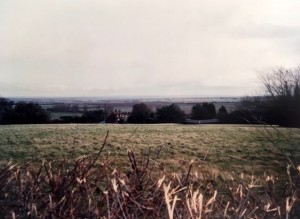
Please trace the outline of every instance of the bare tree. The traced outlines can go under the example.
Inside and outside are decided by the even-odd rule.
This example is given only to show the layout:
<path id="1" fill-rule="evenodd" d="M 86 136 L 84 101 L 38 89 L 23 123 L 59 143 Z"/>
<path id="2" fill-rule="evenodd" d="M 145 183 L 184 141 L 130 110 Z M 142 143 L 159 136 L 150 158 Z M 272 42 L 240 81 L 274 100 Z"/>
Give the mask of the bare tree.
<path id="1" fill-rule="evenodd" d="M 295 69 L 277 68 L 270 72 L 260 75 L 260 79 L 265 87 L 267 97 L 262 99 L 261 106 L 263 108 L 265 117 L 269 123 L 273 123 L 281 125 L 288 126 L 300 127 L 300 67 Z"/>
<path id="2" fill-rule="evenodd" d="M 300 67 L 295 69 L 286 69 L 282 67 L 274 69 L 270 72 L 266 73 L 260 75 L 259 77 L 266 89 L 267 96 L 269 96 L 275 99 L 278 97 L 290 97 L 295 96 L 299 89 L 300 75 Z"/>

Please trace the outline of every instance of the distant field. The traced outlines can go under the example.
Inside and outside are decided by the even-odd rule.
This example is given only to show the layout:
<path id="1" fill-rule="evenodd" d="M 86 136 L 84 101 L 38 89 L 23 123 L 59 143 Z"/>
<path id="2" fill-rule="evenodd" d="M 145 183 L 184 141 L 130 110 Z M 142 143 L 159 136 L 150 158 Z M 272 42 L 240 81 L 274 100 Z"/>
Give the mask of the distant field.
<path id="1" fill-rule="evenodd" d="M 131 148 L 138 154 L 146 153 L 149 149 L 152 156 L 161 148 L 158 161 L 164 166 L 173 170 L 177 170 L 188 165 L 191 159 L 195 159 L 195 165 L 205 164 L 218 173 L 222 172 L 230 174 L 234 171 L 235 173 L 260 174 L 267 172 L 277 175 L 286 173 L 287 160 L 282 151 L 298 166 L 300 162 L 300 129 L 294 129 L 252 126 L 224 125 L 201 125 L 195 126 L 183 125 L 72 125 L 22 125 L 0 126 L 0 161 L 4 162 L 11 159 L 15 162 L 23 163 L 42 156 L 45 160 L 58 159 L 67 159 L 96 153 L 100 147 L 107 131 L 110 130 L 108 141 L 103 155 L 109 154 L 116 159 L 120 165 L 127 163 L 127 149 Z"/>
<path id="2" fill-rule="evenodd" d="M 67 112 L 51 112 L 50 115 L 51 120 L 60 119 L 60 117 L 64 116 L 68 116 L 75 117 L 75 116 L 80 117 L 84 114 L 82 113 L 77 113 L 69 112 L 71 113 Z"/>

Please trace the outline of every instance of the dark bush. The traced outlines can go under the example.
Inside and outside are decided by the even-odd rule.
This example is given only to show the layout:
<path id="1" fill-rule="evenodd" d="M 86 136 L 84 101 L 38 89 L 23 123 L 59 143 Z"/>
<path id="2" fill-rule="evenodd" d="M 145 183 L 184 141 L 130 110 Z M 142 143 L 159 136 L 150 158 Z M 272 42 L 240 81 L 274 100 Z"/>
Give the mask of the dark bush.
<path id="1" fill-rule="evenodd" d="M 228 121 L 228 113 L 226 108 L 224 108 L 226 107 L 222 105 L 218 111 L 217 117 L 221 123 L 227 123 Z"/>
<path id="2" fill-rule="evenodd" d="M 185 118 L 185 113 L 180 109 L 178 105 L 174 104 L 170 104 L 172 105 L 165 106 L 157 110 L 156 115 L 158 124 L 159 123 L 180 123 L 184 122 Z"/>
<path id="3" fill-rule="evenodd" d="M 212 119 L 216 117 L 216 112 L 215 105 L 212 103 L 206 103 L 206 102 L 202 104 L 199 103 L 193 106 L 192 109 L 191 115 L 191 119 L 197 120 Z"/>
<path id="4" fill-rule="evenodd" d="M 117 123 L 118 122 L 118 118 L 117 113 L 113 112 L 112 111 L 106 119 L 105 122 L 108 123 Z"/>
<path id="5" fill-rule="evenodd" d="M 4 98 L 0 98 L 0 124 L 1 124 L 5 123 L 5 119 L 13 110 L 13 108 L 14 102 L 9 100 L 9 99 Z"/>
<path id="6" fill-rule="evenodd" d="M 103 110 L 94 110 L 92 111 L 86 111 L 82 116 L 81 121 L 84 123 L 98 123 L 105 120 L 106 112 Z"/>
<path id="7" fill-rule="evenodd" d="M 230 113 L 229 113 L 227 118 L 228 118 L 227 122 L 233 124 L 257 124 L 258 122 L 258 118 L 256 113 L 252 111 L 246 110 L 236 110 Z"/>
<path id="8" fill-rule="evenodd" d="M 35 103 L 17 103 L 12 109 L 3 114 L 2 121 L 3 124 L 37 124 L 48 123 L 49 121 L 49 114 L 39 105 Z"/>
<path id="9" fill-rule="evenodd" d="M 133 108 L 131 113 L 129 117 L 128 118 L 128 123 L 146 123 L 150 122 L 150 119 L 151 111 L 148 106 L 144 103 L 141 103 L 133 105 Z"/>

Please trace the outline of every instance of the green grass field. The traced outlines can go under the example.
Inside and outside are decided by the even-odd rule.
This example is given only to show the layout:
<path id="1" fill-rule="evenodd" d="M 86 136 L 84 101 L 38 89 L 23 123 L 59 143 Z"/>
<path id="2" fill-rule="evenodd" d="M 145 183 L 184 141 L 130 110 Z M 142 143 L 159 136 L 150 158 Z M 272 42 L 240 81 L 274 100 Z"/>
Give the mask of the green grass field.
<path id="1" fill-rule="evenodd" d="M 73 117 L 75 116 L 80 117 L 84 114 L 83 113 L 79 113 L 67 112 L 63 113 L 59 112 L 51 112 L 50 115 L 51 120 L 59 119 L 64 116 L 69 116 Z"/>
<path id="2" fill-rule="evenodd" d="M 277 175 L 285 174 L 289 156 L 296 166 L 300 164 L 300 129 L 292 129 L 273 127 L 229 125 L 128 125 L 72 125 L 22 125 L 0 126 L 0 159 L 2 163 L 10 160 L 14 162 L 23 163 L 41 157 L 47 160 L 58 159 L 68 159 L 96 153 L 100 148 L 107 131 L 110 132 L 103 156 L 109 154 L 117 160 L 120 165 L 127 163 L 127 149 L 132 149 L 138 154 L 149 153 L 154 157 L 157 151 L 161 148 L 158 161 L 164 166 L 174 171 L 189 165 L 190 160 L 195 160 L 195 165 L 204 165 L 217 174 L 221 172 L 229 174 L 233 171 L 237 174 L 243 172 L 248 175 L 255 174 L 262 174 L 266 172 Z"/>

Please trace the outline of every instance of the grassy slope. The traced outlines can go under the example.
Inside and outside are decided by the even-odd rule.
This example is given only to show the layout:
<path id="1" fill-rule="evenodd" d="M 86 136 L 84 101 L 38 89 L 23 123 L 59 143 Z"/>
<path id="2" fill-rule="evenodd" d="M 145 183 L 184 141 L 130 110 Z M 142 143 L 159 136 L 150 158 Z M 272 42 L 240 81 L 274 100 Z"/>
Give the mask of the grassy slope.
<path id="1" fill-rule="evenodd" d="M 243 171 L 247 174 L 256 173 L 262 173 L 266 171 L 273 173 L 284 173 L 286 169 L 287 160 L 277 147 L 281 148 L 298 166 L 300 161 L 300 129 L 272 128 L 267 128 L 255 126 L 213 125 L 195 126 L 177 125 L 60 125 L 18 125 L 14 126 L 0 126 L 0 161 L 11 160 L 19 162 L 29 161 L 35 158 L 42 156 L 47 160 L 61 158 L 71 158 L 86 154 L 95 153 L 102 143 L 108 129 L 110 132 L 108 142 L 105 153 L 109 153 L 115 157 L 122 164 L 126 158 L 126 149 L 131 148 L 138 153 L 150 149 L 154 156 L 155 151 L 162 147 L 159 161 L 164 165 L 174 170 L 187 165 L 191 159 L 195 159 L 197 165 L 208 164 L 213 169 L 239 172 Z M 270 142 L 275 141 L 276 147 Z M 133 133 L 137 126 L 137 132 Z"/>

